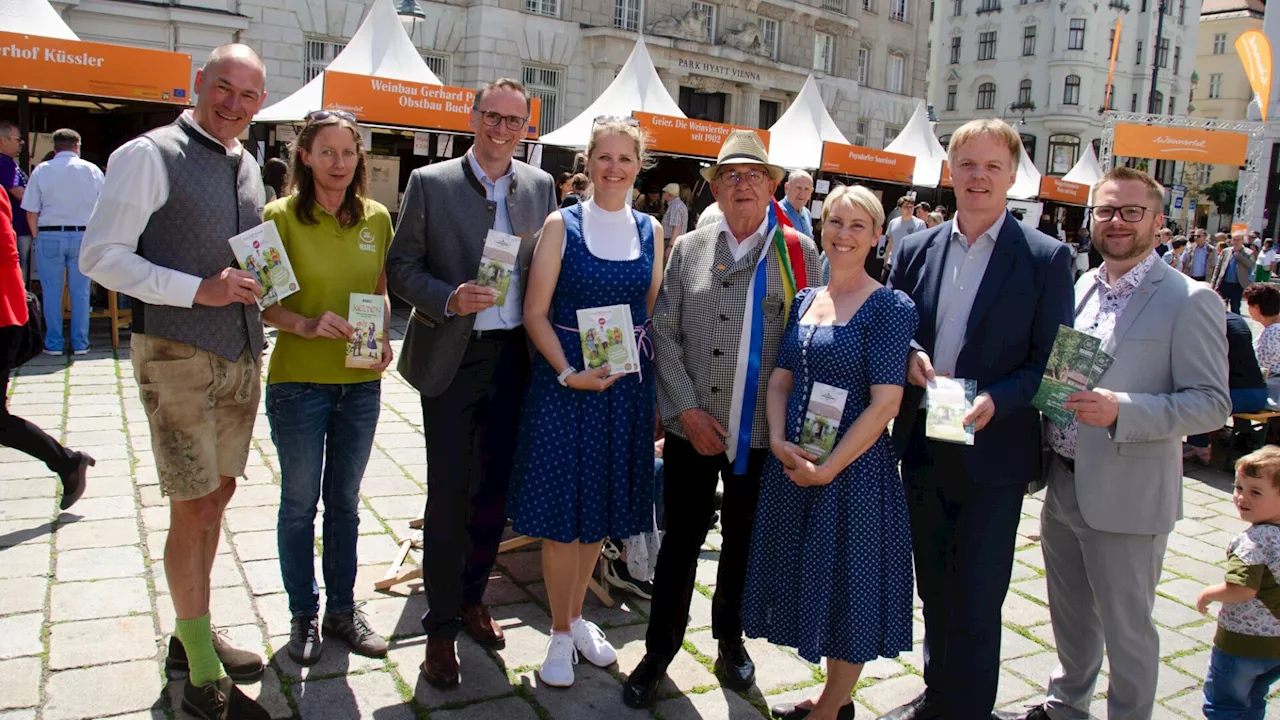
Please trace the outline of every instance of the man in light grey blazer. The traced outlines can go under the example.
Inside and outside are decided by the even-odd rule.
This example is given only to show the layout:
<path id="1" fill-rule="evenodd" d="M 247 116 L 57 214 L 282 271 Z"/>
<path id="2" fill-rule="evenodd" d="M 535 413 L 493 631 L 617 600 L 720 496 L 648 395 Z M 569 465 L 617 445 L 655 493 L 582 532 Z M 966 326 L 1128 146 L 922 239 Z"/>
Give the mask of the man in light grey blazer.
<path id="1" fill-rule="evenodd" d="M 522 83 L 503 78 L 485 86 L 476 94 L 470 120 L 476 141 L 464 157 L 421 168 L 412 173 L 387 261 L 388 289 L 414 305 L 397 369 L 421 394 L 429 471 L 424 542 L 428 550 L 424 564 L 429 609 L 422 621 L 429 639 L 422 671 L 426 681 L 445 689 L 460 681 L 454 638 L 462 628 L 484 647 L 501 647 L 505 638 L 482 601 L 506 519 L 505 502 L 521 406 L 529 373 L 528 347 L 522 323 L 523 290 L 538 232 L 557 204 L 553 179 L 548 173 L 513 159 L 514 150 L 526 135 L 529 117 L 528 95 Z M 518 251 L 503 303 L 498 305 L 496 290 L 476 284 L 486 239 L 491 232 L 501 233 Z"/>
<path id="2" fill-rule="evenodd" d="M 1145 173 L 1120 166 L 1108 172 L 1092 190 L 1093 240 L 1106 262 L 1077 282 L 1075 329 L 1102 338 L 1102 348 L 1115 359 L 1094 390 L 1073 393 L 1065 406 L 1077 414 L 1067 428 L 1045 421 L 1045 438 L 1053 453 L 1046 463 L 1048 491 L 1040 523 L 1050 611 L 1059 663 L 1049 682 L 1046 702 L 1022 715 L 1028 720 L 1085 720 L 1105 649 L 1110 663 L 1108 720 L 1146 720 L 1152 717 L 1159 661 L 1158 637 L 1151 615 L 1168 536 L 1182 513 L 1181 437 L 1222 427 L 1231 407 L 1227 384 L 1228 367 L 1223 303 L 1210 289 L 1167 266 L 1154 254 L 1155 232 L 1162 224 L 1163 189 Z"/>

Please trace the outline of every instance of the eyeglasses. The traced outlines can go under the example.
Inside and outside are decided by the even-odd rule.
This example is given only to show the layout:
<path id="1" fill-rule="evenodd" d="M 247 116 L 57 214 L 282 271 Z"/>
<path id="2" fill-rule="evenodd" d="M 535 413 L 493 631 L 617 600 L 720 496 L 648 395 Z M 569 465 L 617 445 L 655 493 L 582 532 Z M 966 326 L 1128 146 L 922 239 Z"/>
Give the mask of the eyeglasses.
<path id="1" fill-rule="evenodd" d="M 729 171 L 716 176 L 717 180 L 723 180 L 732 185 L 738 185 L 745 181 L 748 186 L 753 187 L 761 185 L 767 174 L 758 170 L 751 170 L 744 173 L 736 171 Z"/>
<path id="2" fill-rule="evenodd" d="M 619 122 L 634 127 L 638 127 L 639 123 L 637 119 L 631 116 L 600 115 L 593 119 L 593 126 L 609 122 Z"/>
<path id="3" fill-rule="evenodd" d="M 318 110 L 308 113 L 305 119 L 307 123 L 321 122 L 332 117 L 336 117 L 353 123 L 357 123 L 357 118 L 353 113 L 343 110 Z"/>
<path id="4" fill-rule="evenodd" d="M 483 111 L 477 108 L 471 109 L 480 115 L 482 122 L 489 127 L 496 127 L 504 122 L 507 129 L 513 131 L 519 131 L 525 129 L 528 118 L 527 116 L 507 116 L 496 112 L 488 111 Z"/>
<path id="5" fill-rule="evenodd" d="M 1110 222 L 1118 215 L 1124 222 L 1135 223 L 1140 222 L 1150 210 L 1146 206 L 1136 205 L 1119 207 L 1109 206 L 1090 206 L 1088 209 L 1093 220 L 1099 222 Z"/>

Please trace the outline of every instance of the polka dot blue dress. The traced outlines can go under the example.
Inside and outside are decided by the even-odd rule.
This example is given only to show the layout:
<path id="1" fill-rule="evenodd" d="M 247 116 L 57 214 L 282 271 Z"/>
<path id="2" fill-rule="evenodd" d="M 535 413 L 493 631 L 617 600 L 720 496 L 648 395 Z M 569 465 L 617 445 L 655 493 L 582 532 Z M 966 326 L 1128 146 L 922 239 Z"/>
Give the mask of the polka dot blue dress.
<path id="1" fill-rule="evenodd" d="M 782 463 L 771 454 L 765 466 L 756 514 L 743 602 L 743 626 L 747 635 L 797 649 L 802 658 L 815 663 L 823 656 L 860 664 L 881 657 L 893 657 L 912 648 L 912 608 L 913 576 L 909 520 L 896 456 L 886 432 L 827 486 L 799 487 L 784 475 Z M 905 293 L 877 288 L 844 326 L 814 326 L 798 322 L 816 291 L 811 288 L 797 294 L 777 358 L 777 367 L 794 372 L 794 383 L 787 409 L 787 438 L 798 438 L 814 381 L 849 390 L 839 428 L 840 438 L 869 405 L 872 384 L 904 384 L 908 350 L 918 322 L 916 309 Z"/>
<path id="2" fill-rule="evenodd" d="M 580 391 L 559 385 L 554 368 L 536 352 L 529 387 L 523 407 L 508 506 L 516 533 L 563 542 L 597 542 L 606 537 L 625 538 L 654 529 L 654 426 L 655 378 L 650 359 L 641 349 L 641 373 L 623 376 L 604 392 Z M 655 249 L 652 225 L 646 215 L 633 211 L 642 249 L 637 259 L 622 261 L 603 260 L 590 253 L 583 239 L 581 204 L 560 211 L 565 223 L 565 249 L 549 316 L 567 359 L 574 367 L 583 368 L 582 346 L 576 329 L 576 310 L 629 303 L 634 324 L 643 326 L 648 319 L 646 300 L 651 283 Z"/>

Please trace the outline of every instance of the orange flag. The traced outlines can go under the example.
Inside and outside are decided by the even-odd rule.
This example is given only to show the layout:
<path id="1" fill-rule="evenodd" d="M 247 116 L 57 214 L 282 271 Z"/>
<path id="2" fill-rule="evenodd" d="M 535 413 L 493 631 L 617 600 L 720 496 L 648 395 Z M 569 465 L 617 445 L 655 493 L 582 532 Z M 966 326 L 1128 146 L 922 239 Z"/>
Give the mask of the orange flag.
<path id="1" fill-rule="evenodd" d="M 1266 121 L 1271 98 L 1272 74 L 1272 52 L 1269 40 L 1262 31 L 1254 29 L 1242 33 L 1235 42 L 1235 46 L 1242 62 L 1252 89 L 1258 98 L 1262 122 Z"/>
<path id="2" fill-rule="evenodd" d="M 1110 64 L 1107 84 L 1104 96 L 1104 103 L 1103 108 L 1108 110 L 1111 106 L 1111 97 L 1113 90 L 1113 82 L 1116 63 L 1121 35 L 1122 19 L 1117 18 L 1110 56 Z"/>

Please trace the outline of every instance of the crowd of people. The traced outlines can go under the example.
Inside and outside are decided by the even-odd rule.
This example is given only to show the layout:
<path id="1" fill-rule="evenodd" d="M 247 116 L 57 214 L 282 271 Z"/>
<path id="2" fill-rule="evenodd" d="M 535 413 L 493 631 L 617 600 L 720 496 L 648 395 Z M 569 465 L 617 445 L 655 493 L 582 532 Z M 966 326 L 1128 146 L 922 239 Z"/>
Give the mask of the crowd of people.
<path id="1" fill-rule="evenodd" d="M 1264 324 L 1255 362 L 1280 364 L 1280 290 L 1250 283 L 1258 261 L 1242 235 L 1214 254 L 1202 238 L 1162 263 L 1163 189 L 1145 173 L 1117 166 L 1091 190 L 1092 241 L 1105 262 L 1075 282 L 1070 248 L 1018 221 L 1005 208 L 1022 150 L 1017 132 L 999 120 L 974 120 L 953 133 L 948 152 L 957 197 L 954 216 L 903 197 L 892 219 L 867 187 L 836 186 L 811 218 L 812 176 L 797 170 L 786 181 L 755 132 L 735 129 L 702 175 L 717 202 L 691 232 L 678 184 L 633 197 L 637 175 L 648 166 L 647 139 L 633 123 L 603 118 L 592 126 L 582 174 L 555 179 L 512 157 L 528 126 L 529 94 L 520 82 L 502 78 L 479 88 L 469 115 L 475 141 L 464 156 L 413 171 L 394 228 L 387 209 L 368 197 L 367 158 L 354 117 L 343 111 L 311 112 L 268 189 L 252 155 L 236 140 L 266 99 L 264 63 L 245 45 L 216 48 L 198 74 L 195 108 L 117 149 L 86 217 L 63 215 L 46 180 L 66 172 L 68 187 L 93 184 L 69 146 L 28 190 L 42 263 L 76 258 L 83 276 L 136 299 L 130 355 L 171 520 L 163 558 L 177 620 L 165 667 L 183 681 L 182 708 L 199 719 L 270 717 L 235 685 L 262 677 L 262 657 L 231 646 L 210 620 L 210 576 L 224 512 L 245 469 L 261 391 L 265 324 L 278 329 L 266 379 L 266 412 L 280 460 L 279 560 L 292 618 L 288 654 L 303 665 L 320 660 L 322 634 L 373 658 L 388 651 L 354 600 L 359 488 L 378 424 L 381 378 L 395 358 L 385 333 L 372 368 L 346 367 L 351 294 L 377 297 L 389 322 L 392 293 L 413 306 L 397 369 L 421 395 L 427 466 L 423 679 L 444 690 L 463 682 L 455 640 L 464 631 L 485 647 L 502 647 L 505 634 L 482 601 L 508 517 L 516 532 L 538 538 L 553 627 L 537 676 L 546 686 L 571 687 L 579 657 L 603 667 L 618 661 L 606 632 L 583 616 L 583 600 L 603 544 L 664 532 L 655 562 L 644 656 L 623 684 L 624 703 L 648 708 L 685 637 L 699 554 L 717 508 L 723 535 L 712 608 L 716 676 L 730 690 L 750 690 L 756 670 L 743 638 L 764 638 L 827 666 L 817 695 L 771 708 L 775 718 L 850 719 L 863 664 L 912 649 L 912 591 L 923 601 L 925 691 L 883 720 L 991 719 L 999 680 L 1002 605 L 1009 587 L 1024 494 L 1047 483 L 1040 533 L 1058 662 L 1044 702 L 1017 716 L 1026 720 L 1085 719 L 1105 652 L 1110 662 L 1107 711 L 1114 720 L 1153 716 L 1160 644 L 1152 614 L 1167 541 L 1182 508 L 1182 439 L 1221 428 L 1237 399 L 1228 384 L 1230 319 L 1214 288 Z M 1251 527 L 1230 543 L 1225 583 L 1205 589 L 1197 604 L 1224 603 L 1204 697 L 1209 718 L 1260 717 L 1268 688 L 1280 673 L 1280 450 L 1268 447 L 1237 464 L 1235 502 Z M 1068 396 L 1069 423 L 1050 422 L 1031 404 L 1061 325 L 1096 337 L 1112 361 L 1094 387 Z M 301 289 L 262 310 L 258 278 L 237 268 L 227 239 L 267 221 L 277 228 Z M 581 312 L 623 305 L 640 354 L 635 372 L 583 363 Z M 92 462 L 4 412 L 4 442 L 44 459 L 74 502 Z M 972 445 L 934 439 L 928 410 L 940 378 L 967 379 L 976 388 L 963 417 Z M 27 321 L 16 234 L 4 232 L 0 319 L 6 339 Z M 505 292 L 476 281 L 482 250 L 494 236 L 518 247 Z M 322 498 L 323 616 L 314 568 L 314 521 Z M 44 259 L 46 233 L 62 233 Z"/>

